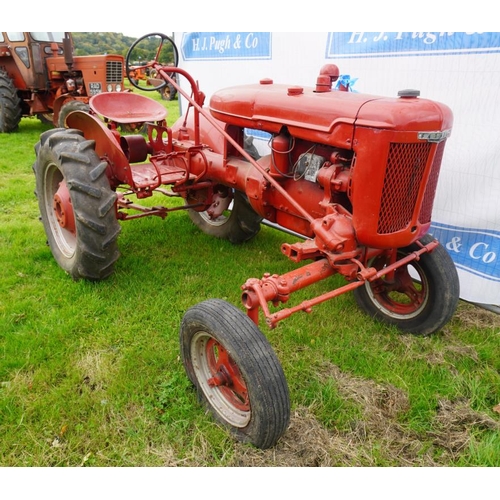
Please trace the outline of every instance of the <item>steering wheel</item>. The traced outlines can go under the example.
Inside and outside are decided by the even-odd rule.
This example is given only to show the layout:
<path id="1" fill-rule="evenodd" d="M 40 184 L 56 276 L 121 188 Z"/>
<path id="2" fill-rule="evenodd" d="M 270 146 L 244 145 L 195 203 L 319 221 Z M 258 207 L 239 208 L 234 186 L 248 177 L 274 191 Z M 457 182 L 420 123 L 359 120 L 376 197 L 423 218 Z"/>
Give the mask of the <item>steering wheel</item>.
<path id="1" fill-rule="evenodd" d="M 147 91 L 156 91 L 165 87 L 169 83 L 159 77 L 157 69 L 153 67 L 158 64 L 164 66 L 177 67 L 178 63 L 178 50 L 173 39 L 166 35 L 161 33 L 150 33 L 136 40 L 127 52 L 125 64 L 126 66 L 126 75 L 131 84 L 140 90 Z M 141 61 L 147 61 L 145 64 Z M 161 83 L 157 82 L 161 79 Z M 145 84 L 141 84 L 144 80 Z"/>

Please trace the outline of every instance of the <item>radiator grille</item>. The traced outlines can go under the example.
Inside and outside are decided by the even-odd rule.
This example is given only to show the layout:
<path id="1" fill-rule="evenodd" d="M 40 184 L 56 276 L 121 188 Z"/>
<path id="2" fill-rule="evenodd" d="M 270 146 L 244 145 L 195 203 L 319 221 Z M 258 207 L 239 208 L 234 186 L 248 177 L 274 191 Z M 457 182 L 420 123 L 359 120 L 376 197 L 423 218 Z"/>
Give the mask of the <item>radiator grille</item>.
<path id="1" fill-rule="evenodd" d="M 445 141 L 442 141 L 437 147 L 431 171 L 425 193 L 420 214 L 419 215 L 419 222 L 423 224 L 431 222 L 432 211 L 438 180 L 442 160 L 444 151 Z"/>
<path id="2" fill-rule="evenodd" d="M 430 150 L 432 146 L 430 143 L 391 143 L 386 169 L 378 222 L 378 234 L 389 234 L 405 229 L 411 221 L 413 214 L 419 190 Z"/>
<path id="3" fill-rule="evenodd" d="M 106 61 L 106 83 L 119 83 L 122 81 L 123 71 L 122 63 L 119 61 Z"/>

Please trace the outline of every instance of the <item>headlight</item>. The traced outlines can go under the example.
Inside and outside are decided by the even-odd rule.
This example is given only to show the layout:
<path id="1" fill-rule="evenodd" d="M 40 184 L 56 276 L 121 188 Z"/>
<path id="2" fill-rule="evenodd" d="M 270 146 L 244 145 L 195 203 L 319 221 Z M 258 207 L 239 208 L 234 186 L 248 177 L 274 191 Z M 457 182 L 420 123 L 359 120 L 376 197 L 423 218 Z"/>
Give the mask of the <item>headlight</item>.
<path id="1" fill-rule="evenodd" d="M 116 86 L 116 90 L 117 92 L 121 92 L 122 91 L 122 87 L 121 84 L 117 84 Z"/>
<path id="2" fill-rule="evenodd" d="M 107 90 L 108 92 L 112 92 L 113 88 L 111 84 L 107 84 Z"/>

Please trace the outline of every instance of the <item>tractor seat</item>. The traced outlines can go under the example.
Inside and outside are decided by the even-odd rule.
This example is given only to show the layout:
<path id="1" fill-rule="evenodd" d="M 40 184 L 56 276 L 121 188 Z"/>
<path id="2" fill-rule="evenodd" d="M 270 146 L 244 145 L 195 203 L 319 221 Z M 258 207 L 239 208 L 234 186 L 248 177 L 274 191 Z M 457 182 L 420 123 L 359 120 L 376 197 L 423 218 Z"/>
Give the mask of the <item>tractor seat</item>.
<path id="1" fill-rule="evenodd" d="M 167 111 L 165 107 L 159 103 L 147 97 L 129 92 L 118 93 L 114 92 L 107 92 L 92 96 L 89 101 L 89 105 L 94 112 L 113 122 L 124 124 L 148 122 L 156 122 L 164 120 L 167 115 Z"/>

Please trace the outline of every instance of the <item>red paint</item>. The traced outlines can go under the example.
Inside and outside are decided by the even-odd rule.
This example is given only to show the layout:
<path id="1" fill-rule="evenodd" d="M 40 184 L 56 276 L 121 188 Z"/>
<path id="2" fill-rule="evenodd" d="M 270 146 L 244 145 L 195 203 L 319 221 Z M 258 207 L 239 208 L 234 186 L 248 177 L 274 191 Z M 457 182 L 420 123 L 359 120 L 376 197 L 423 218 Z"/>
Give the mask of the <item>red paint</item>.
<path id="1" fill-rule="evenodd" d="M 408 246 L 427 232 L 445 140 L 452 126 L 452 113 L 447 106 L 408 94 L 392 98 L 332 90 L 332 84 L 339 76 L 338 68 L 330 64 L 322 69 L 313 87 L 302 87 L 276 84 L 265 78 L 258 83 L 223 89 L 213 94 L 208 108 L 203 107 L 205 98 L 194 79 L 185 70 L 154 64 L 158 77 L 173 84 L 190 105 L 187 116 L 180 118 L 170 129 L 156 104 L 138 97 L 100 95 L 91 101 L 95 113 L 106 118 L 106 123 L 78 111 L 69 116 L 69 126 L 81 129 L 86 137 L 96 142 L 96 151 L 108 165 L 107 173 L 113 187 L 125 184 L 140 200 L 168 187 L 171 194 L 178 194 L 188 201 L 191 208 L 218 216 L 228 206 L 231 189 L 245 193 L 252 208 L 264 218 L 309 238 L 294 244 L 284 244 L 281 252 L 295 262 L 312 262 L 282 276 L 266 275 L 261 279 L 250 279 L 243 286 L 243 302 L 255 324 L 262 309 L 270 327 L 297 311 L 309 312 L 313 306 L 389 274 L 404 284 L 408 279 L 405 266 L 422 253 L 432 251 L 435 242 L 401 260 L 395 259 L 397 248 Z M 348 282 L 345 286 L 273 314 L 266 305 L 285 303 L 293 293 L 334 274 L 342 274 Z M 243 149 L 245 128 L 271 133 L 270 154 L 256 161 Z M 126 120 L 128 115 L 148 123 L 148 138 L 121 138 L 113 123 Z M 241 387 L 238 374 L 232 372 L 222 356 L 222 361 L 213 360 L 212 385 Z M 171 76 L 174 72 L 188 79 L 192 89 L 188 95 Z M 147 207 L 140 216 L 155 215 L 163 217 L 174 208 L 156 208 L 148 213 Z M 126 214 L 127 203 L 120 197 L 117 205 L 121 219 L 136 218 Z M 381 266 L 366 267 L 371 258 Z M 418 308 L 420 298 L 417 293 L 413 305 Z M 427 141 L 429 131 L 433 138 L 441 142 Z M 382 271 L 381 262 L 390 265 Z"/>

